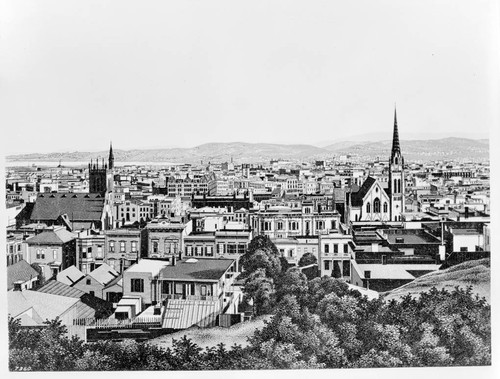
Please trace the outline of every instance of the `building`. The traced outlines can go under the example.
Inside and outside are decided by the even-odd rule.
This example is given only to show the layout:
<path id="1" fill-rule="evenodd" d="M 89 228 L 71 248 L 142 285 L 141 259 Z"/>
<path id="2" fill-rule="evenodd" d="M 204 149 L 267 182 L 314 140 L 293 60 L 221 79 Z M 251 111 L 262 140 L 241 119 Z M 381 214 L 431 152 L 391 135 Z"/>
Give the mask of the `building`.
<path id="1" fill-rule="evenodd" d="M 160 220 L 148 223 L 142 233 L 141 257 L 160 258 L 166 258 L 170 259 L 173 256 L 177 256 L 182 253 L 184 247 L 183 242 L 183 238 L 191 232 L 192 226 L 192 221 L 185 223 L 180 220 L 174 220 L 160 219 Z"/>
<path id="2" fill-rule="evenodd" d="M 112 229 L 104 232 L 104 244 L 105 248 L 104 255 L 104 260 L 108 265 L 119 273 L 121 273 L 140 259 L 141 235 L 141 231 L 137 229 Z"/>
<path id="3" fill-rule="evenodd" d="M 43 274 L 45 278 L 55 277 L 59 272 L 76 263 L 76 234 L 67 231 L 64 227 L 53 226 L 40 233 L 26 240 L 27 246 L 27 257 L 26 261 L 30 264 L 37 263 L 42 269 Z"/>
<path id="4" fill-rule="evenodd" d="M 38 273 L 30 264 L 23 260 L 17 262 L 7 267 L 7 291 L 13 290 L 16 285 L 20 287 L 25 290 L 27 289 L 31 289 L 37 284 L 38 280 Z"/>
<path id="5" fill-rule="evenodd" d="M 106 264 L 104 263 L 91 272 L 86 275 L 77 282 L 73 284 L 72 288 L 73 287 L 91 295 L 102 299 L 106 299 L 106 295 L 103 290 L 112 282 L 113 282 L 121 275 Z"/>

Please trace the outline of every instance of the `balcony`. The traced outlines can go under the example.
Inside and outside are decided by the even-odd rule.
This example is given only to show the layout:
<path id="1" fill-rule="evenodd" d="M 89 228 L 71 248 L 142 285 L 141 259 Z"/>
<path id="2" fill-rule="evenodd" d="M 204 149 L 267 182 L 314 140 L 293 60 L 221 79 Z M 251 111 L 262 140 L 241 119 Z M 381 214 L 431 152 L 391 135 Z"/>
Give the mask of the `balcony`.
<path id="1" fill-rule="evenodd" d="M 191 300 L 214 301 L 218 301 L 221 296 L 222 296 L 222 292 L 220 296 L 209 296 L 193 295 L 171 294 L 161 294 L 161 297 L 162 301 L 167 300 Z"/>

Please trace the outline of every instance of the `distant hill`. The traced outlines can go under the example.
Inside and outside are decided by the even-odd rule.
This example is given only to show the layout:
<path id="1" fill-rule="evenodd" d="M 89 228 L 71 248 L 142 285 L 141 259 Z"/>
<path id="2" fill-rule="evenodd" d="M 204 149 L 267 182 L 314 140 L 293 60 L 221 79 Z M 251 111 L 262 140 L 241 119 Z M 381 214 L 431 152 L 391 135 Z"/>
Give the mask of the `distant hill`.
<path id="1" fill-rule="evenodd" d="M 215 163 L 226 162 L 233 158 L 235 162 L 262 163 L 272 159 L 295 160 L 301 161 L 319 159 L 330 159 L 335 156 L 344 155 L 352 155 L 372 160 L 378 157 L 385 160 L 390 155 L 391 147 L 391 140 L 375 142 L 345 141 L 335 143 L 323 148 L 304 144 L 290 145 L 276 144 L 235 142 L 231 143 L 209 143 L 191 148 L 174 148 L 156 149 L 114 150 L 115 162 L 159 162 L 188 163 L 211 162 Z M 489 159 L 489 141 L 460 138 L 446 138 L 435 140 L 421 140 L 401 141 L 401 145 L 406 161 L 413 161 L 418 160 L 423 161 L 446 159 L 459 159 L 482 160 Z M 108 151 L 100 152 L 78 152 L 16 155 L 7 157 L 7 162 L 22 161 L 39 162 L 46 161 L 79 161 L 86 162 L 97 157 L 107 158 Z"/>
<path id="2" fill-rule="evenodd" d="M 485 298 L 489 303 L 491 298 L 490 287 L 490 259 L 481 259 L 479 260 L 465 262 L 441 271 L 433 272 L 422 276 L 409 283 L 384 294 L 384 300 L 398 299 L 408 294 L 417 297 L 419 293 L 428 291 L 435 286 L 438 290 L 445 289 L 451 291 L 457 286 L 464 288 L 471 285 L 473 293 Z"/>
<path id="3" fill-rule="evenodd" d="M 402 151 L 406 161 L 424 161 L 454 159 L 460 159 L 483 160 L 489 159 L 489 140 L 476 140 L 461 138 L 449 137 L 449 138 L 430 140 L 403 140 L 400 142 Z M 345 154 L 356 155 L 373 159 L 377 157 L 384 159 L 389 157 L 391 152 L 392 144 L 391 139 L 386 141 L 368 142 L 342 147 L 337 144 L 329 145 L 324 148 L 337 154 Z"/>

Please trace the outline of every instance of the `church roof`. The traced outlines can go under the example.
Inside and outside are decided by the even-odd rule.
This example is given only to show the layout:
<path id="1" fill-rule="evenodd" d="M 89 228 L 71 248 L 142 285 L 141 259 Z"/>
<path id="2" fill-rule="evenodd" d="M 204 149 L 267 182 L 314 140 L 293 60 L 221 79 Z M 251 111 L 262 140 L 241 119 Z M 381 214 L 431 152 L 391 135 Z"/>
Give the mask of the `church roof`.
<path id="1" fill-rule="evenodd" d="M 351 204 L 354 206 L 362 206 L 363 204 L 363 199 L 368 192 L 374 184 L 376 181 L 376 179 L 372 177 L 368 177 L 364 182 L 357 192 L 353 192 L 351 195 Z"/>
<path id="2" fill-rule="evenodd" d="M 72 193 L 53 193 L 51 194 L 39 194 L 35 203 L 34 208 L 31 214 L 31 220 L 35 222 L 40 221 L 51 220 L 55 221 L 61 214 L 66 214 L 71 221 L 100 221 L 102 214 L 105 200 L 100 194 L 92 193 L 70 194 Z"/>

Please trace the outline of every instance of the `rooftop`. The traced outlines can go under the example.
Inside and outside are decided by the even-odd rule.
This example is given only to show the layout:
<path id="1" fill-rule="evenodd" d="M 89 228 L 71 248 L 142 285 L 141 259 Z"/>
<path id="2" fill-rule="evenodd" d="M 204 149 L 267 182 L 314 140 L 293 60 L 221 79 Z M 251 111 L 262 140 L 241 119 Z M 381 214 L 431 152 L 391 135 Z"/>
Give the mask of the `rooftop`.
<path id="1" fill-rule="evenodd" d="M 235 261 L 231 259 L 195 259 L 191 258 L 191 259 L 184 260 L 177 262 L 175 266 L 167 266 L 160 270 L 160 279 L 176 280 L 199 281 L 218 281 Z"/>
<path id="2" fill-rule="evenodd" d="M 370 279 L 389 279 L 398 280 L 403 279 L 412 280 L 419 276 L 414 274 L 419 271 L 424 272 L 429 272 L 438 270 L 441 265 L 439 264 L 383 264 L 380 263 L 376 264 L 356 264 L 360 270 L 360 275 L 364 278 L 364 274 L 366 271 L 370 271 Z"/>
<path id="3" fill-rule="evenodd" d="M 26 282 L 38 276 L 38 272 L 27 262 L 25 260 L 21 260 L 14 264 L 7 267 L 7 289 L 10 290 L 14 288 L 14 283 L 17 281 L 21 281 Z"/>

